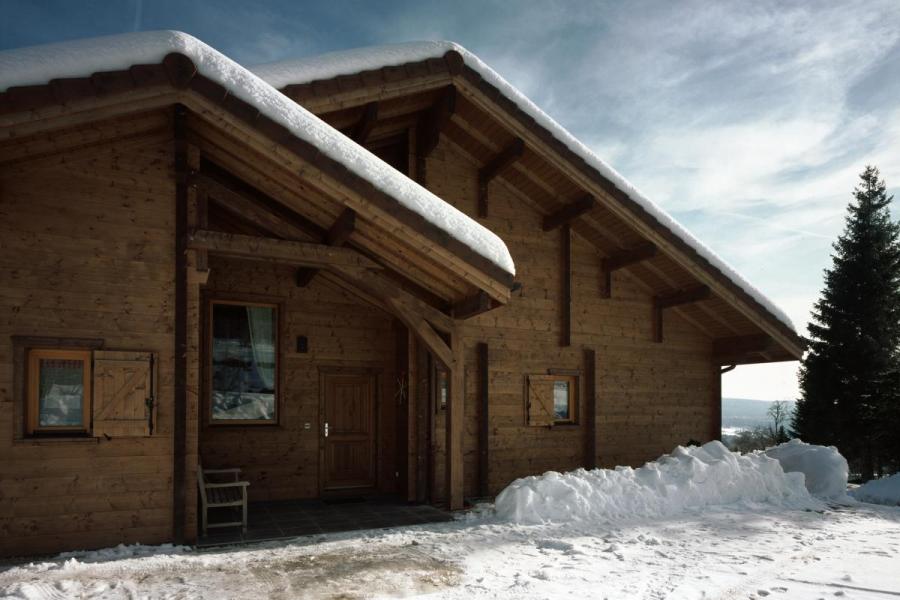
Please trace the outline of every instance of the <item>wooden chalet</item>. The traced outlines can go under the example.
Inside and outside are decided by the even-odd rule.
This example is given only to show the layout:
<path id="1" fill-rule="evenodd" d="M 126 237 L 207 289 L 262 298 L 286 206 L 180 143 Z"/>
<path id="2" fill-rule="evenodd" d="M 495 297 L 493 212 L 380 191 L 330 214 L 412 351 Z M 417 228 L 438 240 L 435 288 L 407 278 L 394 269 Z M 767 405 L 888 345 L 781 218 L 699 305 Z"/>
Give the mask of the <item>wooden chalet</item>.
<path id="1" fill-rule="evenodd" d="M 0 374 L 0 555 L 20 555 L 127 543 L 194 542 L 198 534 L 197 467 L 240 467 L 252 501 L 367 493 L 461 509 L 468 499 L 493 496 L 517 477 L 554 470 L 640 464 L 682 444 L 720 437 L 720 371 L 727 365 L 799 359 L 803 342 L 765 300 L 566 141 L 492 73 L 457 46 L 420 46 L 375 65 L 371 52 L 343 56 L 338 73 L 315 70 L 316 60 L 259 69 L 269 86 L 188 35 L 134 34 L 92 42 L 95 49 L 142 44 L 151 49 L 123 51 L 109 63 L 73 43 L 40 49 L 35 72 L 10 84 L 3 67 L 33 60 L 26 51 L 0 54 Z M 260 93 L 241 94 L 241 76 Z"/>

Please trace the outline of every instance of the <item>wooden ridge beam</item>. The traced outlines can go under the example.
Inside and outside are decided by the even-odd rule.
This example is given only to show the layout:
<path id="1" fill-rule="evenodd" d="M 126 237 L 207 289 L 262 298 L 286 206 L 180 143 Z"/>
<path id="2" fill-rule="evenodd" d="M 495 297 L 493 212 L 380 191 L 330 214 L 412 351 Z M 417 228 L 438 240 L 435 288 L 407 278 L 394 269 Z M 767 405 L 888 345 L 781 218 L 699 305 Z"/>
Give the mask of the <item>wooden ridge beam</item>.
<path id="1" fill-rule="evenodd" d="M 355 229 L 356 217 L 356 213 L 351 209 L 347 208 L 340 215 L 325 236 L 325 241 L 328 246 L 337 247 L 343 246 L 348 240 Z M 318 272 L 318 269 L 306 267 L 302 267 L 297 270 L 295 278 L 297 287 L 305 287 L 310 283 Z"/>
<path id="2" fill-rule="evenodd" d="M 602 281 L 601 297 L 610 299 L 612 290 L 612 273 L 618 270 L 649 259 L 655 256 L 658 252 L 657 246 L 651 242 L 644 242 L 626 250 L 622 250 L 602 259 L 600 268 Z"/>
<path id="3" fill-rule="evenodd" d="M 479 217 L 487 217 L 488 211 L 488 187 L 491 181 L 499 175 L 508 167 L 521 157 L 525 147 L 524 141 L 520 138 L 516 137 L 507 147 L 502 150 L 489 162 L 480 169 L 478 173 L 478 213 Z"/>
<path id="4" fill-rule="evenodd" d="M 204 230 L 197 230 L 187 236 L 187 249 L 206 250 L 211 254 L 240 257 L 252 260 L 277 262 L 289 264 L 298 264 L 320 268 L 331 267 L 340 267 L 353 270 L 380 269 L 380 265 L 351 249 L 334 247 L 319 244 L 226 233 Z"/>
<path id="5" fill-rule="evenodd" d="M 595 198 L 591 195 L 586 195 L 548 215 L 544 216 L 542 226 L 543 231 L 550 231 L 570 222 L 582 215 L 590 211 L 595 205 Z"/>
<path id="6" fill-rule="evenodd" d="M 493 309 L 493 304 L 489 295 L 485 292 L 480 290 L 475 294 L 455 303 L 452 308 L 452 315 L 454 319 L 464 320 Z"/>
<path id="7" fill-rule="evenodd" d="M 709 287 L 701 284 L 659 296 L 654 296 L 653 301 L 651 323 L 652 321 L 652 338 L 654 342 L 661 343 L 663 340 L 663 310 L 665 309 L 701 301 L 709 298 L 711 292 Z"/>
<path id="8" fill-rule="evenodd" d="M 378 119 L 378 102 L 368 102 L 364 107 L 363 114 L 359 120 L 350 130 L 348 136 L 359 144 L 365 143 Z"/>

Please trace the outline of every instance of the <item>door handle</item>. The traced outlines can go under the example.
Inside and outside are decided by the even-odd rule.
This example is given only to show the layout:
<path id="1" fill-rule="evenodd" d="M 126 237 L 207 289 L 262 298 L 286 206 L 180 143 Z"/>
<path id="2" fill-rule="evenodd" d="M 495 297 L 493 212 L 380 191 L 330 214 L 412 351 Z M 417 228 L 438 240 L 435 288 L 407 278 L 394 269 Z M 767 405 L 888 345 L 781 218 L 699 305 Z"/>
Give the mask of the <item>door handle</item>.
<path id="1" fill-rule="evenodd" d="M 329 434 L 329 426 L 328 422 L 325 422 L 324 427 L 324 437 L 326 437 L 327 438 Z"/>

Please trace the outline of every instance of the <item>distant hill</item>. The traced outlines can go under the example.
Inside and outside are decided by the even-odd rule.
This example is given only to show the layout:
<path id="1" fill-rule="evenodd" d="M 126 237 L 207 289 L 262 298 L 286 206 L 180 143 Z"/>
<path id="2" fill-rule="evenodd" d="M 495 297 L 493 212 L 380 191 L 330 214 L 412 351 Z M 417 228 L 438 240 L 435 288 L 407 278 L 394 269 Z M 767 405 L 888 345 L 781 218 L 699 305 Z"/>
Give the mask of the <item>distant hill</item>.
<path id="1" fill-rule="evenodd" d="M 767 416 L 767 412 L 772 402 L 760 400 L 733 398 L 722 398 L 722 429 L 752 429 L 758 426 L 769 424 L 770 420 Z M 789 412 L 793 411 L 795 403 L 789 401 Z"/>

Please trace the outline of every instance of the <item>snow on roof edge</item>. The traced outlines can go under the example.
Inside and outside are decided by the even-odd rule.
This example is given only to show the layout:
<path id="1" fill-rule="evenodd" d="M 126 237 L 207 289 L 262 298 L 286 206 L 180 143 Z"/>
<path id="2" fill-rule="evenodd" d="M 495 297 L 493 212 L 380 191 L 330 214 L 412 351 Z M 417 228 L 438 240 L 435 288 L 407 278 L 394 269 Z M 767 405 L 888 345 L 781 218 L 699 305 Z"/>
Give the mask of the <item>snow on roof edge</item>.
<path id="1" fill-rule="evenodd" d="M 19 86 L 47 84 L 52 79 L 88 76 L 96 72 L 123 70 L 135 65 L 160 63 L 167 54 L 175 52 L 189 57 L 201 74 L 226 88 L 231 94 L 252 105 L 262 113 L 341 164 L 509 274 L 515 275 L 515 266 L 506 245 L 499 236 L 414 181 L 403 175 L 290 99 L 252 72 L 189 34 L 176 31 L 151 31 L 100 37 L 0 51 L 0 92 Z"/>
<path id="2" fill-rule="evenodd" d="M 562 143 L 627 195 L 661 224 L 677 236 L 796 334 L 797 330 L 785 312 L 726 261 L 692 234 L 663 209 L 644 194 L 532 101 L 474 54 L 453 41 L 423 41 L 338 51 L 311 57 L 270 63 L 251 67 L 252 71 L 277 88 L 376 69 L 440 57 L 449 51 L 456 51 L 463 57 L 465 64 L 474 70 Z"/>

